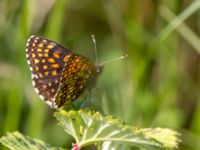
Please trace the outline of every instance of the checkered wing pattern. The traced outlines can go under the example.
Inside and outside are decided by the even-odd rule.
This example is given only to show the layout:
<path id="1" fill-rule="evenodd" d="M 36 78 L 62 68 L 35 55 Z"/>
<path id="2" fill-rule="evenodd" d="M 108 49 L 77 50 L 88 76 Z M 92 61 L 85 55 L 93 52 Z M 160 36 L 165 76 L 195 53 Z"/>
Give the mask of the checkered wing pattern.
<path id="1" fill-rule="evenodd" d="M 80 55 L 75 54 L 70 57 L 63 70 L 62 74 L 60 87 L 57 93 L 56 94 L 55 102 L 58 107 L 65 106 L 63 105 L 68 104 L 77 99 L 84 91 L 86 89 L 89 91 L 94 85 L 95 84 L 98 73 L 96 69 L 96 66 L 86 58 Z"/>
<path id="2" fill-rule="evenodd" d="M 72 53 L 72 51 L 64 47 L 63 46 L 52 41 L 44 38 L 35 36 L 32 36 L 28 39 L 26 53 L 27 57 L 27 61 L 30 69 L 32 73 L 32 79 L 33 85 L 36 91 L 45 102 L 54 108 L 60 108 L 66 104 L 68 104 L 75 100 L 83 93 L 85 89 L 89 89 L 95 84 L 97 76 L 98 76 L 100 67 L 97 66 L 85 57 L 77 54 Z"/>
<path id="3" fill-rule="evenodd" d="M 26 55 L 28 64 L 30 69 L 32 73 L 32 82 L 34 87 L 36 91 L 40 96 L 40 98 L 47 102 L 50 106 L 54 107 L 54 103 L 53 103 L 55 95 L 58 90 L 60 83 L 62 72 L 63 69 L 70 56 L 72 55 L 72 52 L 68 49 L 50 40 L 40 37 L 35 36 L 31 36 L 28 40 L 26 47 Z"/>

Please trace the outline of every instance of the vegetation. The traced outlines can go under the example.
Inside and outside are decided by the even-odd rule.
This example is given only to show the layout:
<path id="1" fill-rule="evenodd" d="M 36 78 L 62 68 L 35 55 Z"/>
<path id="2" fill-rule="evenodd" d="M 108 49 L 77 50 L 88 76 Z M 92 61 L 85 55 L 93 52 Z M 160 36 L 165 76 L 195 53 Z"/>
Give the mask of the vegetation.
<path id="1" fill-rule="evenodd" d="M 101 112 L 102 114 L 115 116 L 129 125 L 144 128 L 170 128 L 180 132 L 182 142 L 178 148 L 182 150 L 200 150 L 200 123 L 199 118 L 200 114 L 199 87 L 199 54 L 200 50 L 199 43 L 199 13 L 200 1 L 176 0 L 148 1 L 117 0 L 98 0 L 94 1 L 88 0 L 75 0 L 71 1 L 67 0 L 32 1 L 24 0 L 2 0 L 0 3 L 0 40 L 0 118 L 0 137 L 8 132 L 18 131 L 30 137 L 39 139 L 56 147 L 61 147 L 70 148 L 74 142 L 72 138 L 63 133 L 63 129 L 58 126 L 56 121 L 52 115 L 54 111 L 41 101 L 37 94 L 35 93 L 31 83 L 31 75 L 26 60 L 25 47 L 28 37 L 33 34 L 43 36 L 63 44 L 70 48 L 75 52 L 83 55 L 95 61 L 91 34 L 95 35 L 97 43 L 98 59 L 99 63 L 106 61 L 124 54 L 128 54 L 128 59 L 104 65 L 105 66 L 102 74 L 99 78 L 96 87 L 91 92 L 91 100 L 93 105 L 93 109 Z M 122 149 L 131 150 L 135 147 L 116 143 L 117 149 Z"/>
<path id="2" fill-rule="evenodd" d="M 174 149 L 178 147 L 179 140 L 178 139 L 178 133 L 175 132 L 169 129 L 155 128 L 142 129 L 126 125 L 125 125 L 120 121 L 110 116 L 103 117 L 102 115 L 97 112 L 85 111 L 81 110 L 77 111 L 72 110 L 72 111 L 67 112 L 63 110 L 55 113 L 55 117 L 59 120 L 60 124 L 68 134 L 70 134 L 75 140 L 72 150 L 79 150 L 85 147 L 89 148 L 88 146 L 92 145 L 96 146 L 96 148 L 104 150 L 113 149 L 118 148 L 110 142 L 116 142 L 132 144 L 137 150 L 138 148 L 145 149 Z M 23 135 L 18 132 L 12 133 L 7 133 L 7 135 L 0 138 L 0 142 L 6 146 L 13 150 L 19 150 L 40 149 L 47 150 L 51 149 L 53 150 L 60 149 L 64 149 L 59 147 L 53 147 L 41 141 Z"/>

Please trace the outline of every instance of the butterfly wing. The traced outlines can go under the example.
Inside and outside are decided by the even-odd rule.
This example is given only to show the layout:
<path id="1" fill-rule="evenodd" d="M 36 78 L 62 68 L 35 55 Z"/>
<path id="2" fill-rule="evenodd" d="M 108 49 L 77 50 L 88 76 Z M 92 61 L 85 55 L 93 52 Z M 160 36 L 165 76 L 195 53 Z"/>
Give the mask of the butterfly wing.
<path id="1" fill-rule="evenodd" d="M 96 65 L 86 58 L 80 55 L 74 54 L 68 59 L 68 61 L 64 67 L 61 78 L 61 83 L 59 88 L 56 94 L 55 99 L 55 105 L 59 108 L 65 105 L 70 103 L 75 100 L 83 93 L 85 89 L 89 89 L 94 85 L 98 74 L 96 70 Z"/>
<path id="2" fill-rule="evenodd" d="M 44 101 L 48 103 L 50 106 L 54 107 L 53 104 L 54 98 L 57 91 L 59 87 L 63 68 L 64 68 L 65 64 L 68 60 L 72 54 L 71 50 L 70 50 L 55 42 L 41 37 L 35 36 L 31 36 L 28 40 L 26 47 L 26 55 L 28 64 L 30 69 L 32 73 L 32 79 L 33 85 L 36 91 Z"/>

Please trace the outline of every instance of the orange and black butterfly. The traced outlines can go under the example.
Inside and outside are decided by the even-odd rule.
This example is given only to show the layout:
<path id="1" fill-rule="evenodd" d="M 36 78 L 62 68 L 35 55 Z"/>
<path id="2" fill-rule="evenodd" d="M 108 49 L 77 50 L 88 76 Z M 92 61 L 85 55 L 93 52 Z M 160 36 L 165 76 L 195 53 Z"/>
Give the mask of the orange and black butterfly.
<path id="1" fill-rule="evenodd" d="M 32 36 L 27 40 L 26 51 L 26 56 L 29 67 L 32 73 L 32 82 L 34 87 L 36 91 L 40 96 L 40 98 L 46 102 L 50 106 L 57 109 L 67 104 L 71 103 L 75 100 L 86 90 L 90 90 L 94 85 L 98 76 L 102 70 L 102 65 L 97 65 L 95 64 L 85 57 L 74 53 L 69 49 L 55 42 L 41 37 L 36 36 Z"/>

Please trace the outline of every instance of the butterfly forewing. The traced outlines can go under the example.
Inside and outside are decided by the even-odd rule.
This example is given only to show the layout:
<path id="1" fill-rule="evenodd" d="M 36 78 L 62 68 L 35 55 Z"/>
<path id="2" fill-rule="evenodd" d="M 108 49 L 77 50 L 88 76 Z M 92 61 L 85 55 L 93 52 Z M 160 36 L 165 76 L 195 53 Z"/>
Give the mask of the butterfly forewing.
<path id="1" fill-rule="evenodd" d="M 31 36 L 28 40 L 26 48 L 26 54 L 29 67 L 32 73 L 32 76 L 33 84 L 37 93 L 39 93 L 41 98 L 51 105 L 57 91 L 59 87 L 62 71 L 65 64 L 71 55 L 72 53 L 70 50 L 50 40 L 40 37 L 35 36 Z"/>

